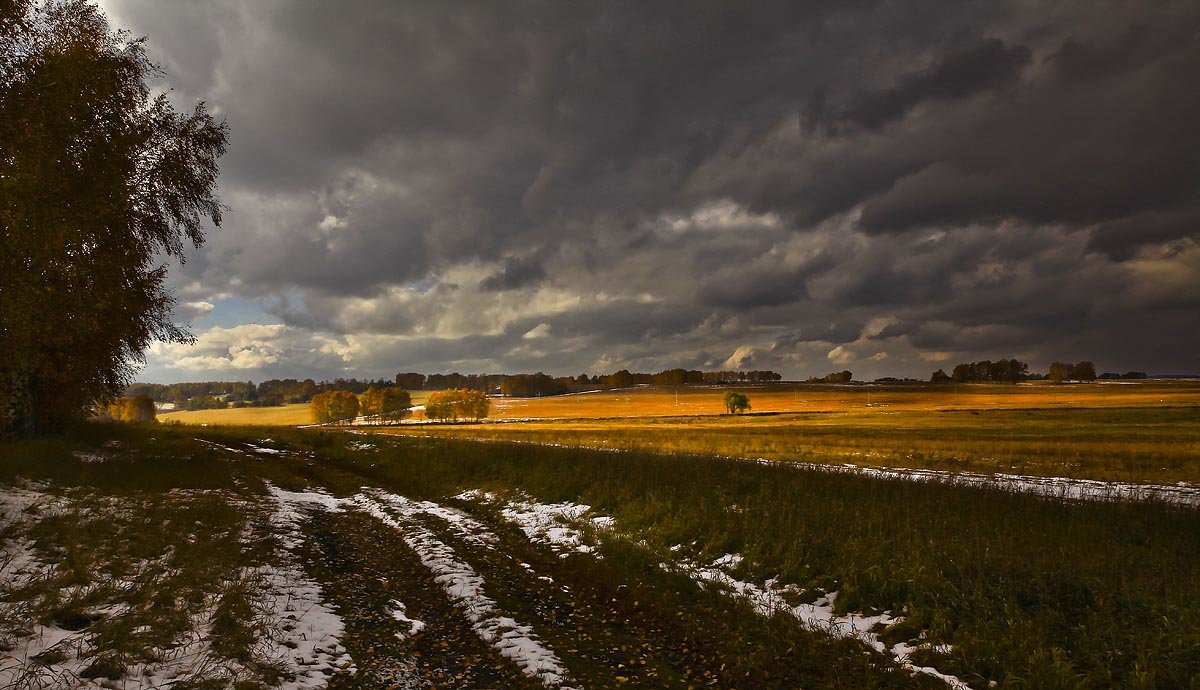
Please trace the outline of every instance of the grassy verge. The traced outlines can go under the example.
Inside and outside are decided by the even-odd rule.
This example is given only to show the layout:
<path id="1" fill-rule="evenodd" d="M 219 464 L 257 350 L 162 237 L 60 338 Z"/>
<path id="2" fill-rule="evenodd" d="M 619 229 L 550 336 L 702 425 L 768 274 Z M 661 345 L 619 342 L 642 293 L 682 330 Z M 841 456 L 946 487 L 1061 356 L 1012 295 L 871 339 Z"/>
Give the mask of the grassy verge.
<path id="1" fill-rule="evenodd" d="M 583 450 L 409 439 L 371 454 L 350 449 L 344 444 L 359 440 L 326 433 L 289 436 L 288 441 L 314 450 L 326 466 L 409 496 L 445 497 L 465 487 L 526 492 L 545 501 L 581 500 L 616 518 L 625 543 L 604 552 L 614 566 L 638 573 L 682 544 L 685 554 L 703 562 L 731 552 L 746 556 L 738 574 L 750 581 L 773 577 L 815 590 L 838 590 L 840 609 L 905 611 L 908 620 L 883 635 L 890 641 L 922 633 L 927 641 L 950 646 L 944 653 L 928 652 L 937 667 L 983 688 L 993 681 L 1002 687 L 1191 687 L 1200 673 L 1200 516 L 1196 511 L 1149 504 L 1068 504 L 999 491 L 892 482 L 732 463 L 712 458 L 600 453 Z"/>
<path id="2" fill-rule="evenodd" d="M 85 632 L 81 670 L 110 677 L 155 664 L 204 620 L 210 660 L 188 683 L 196 687 L 272 687 L 289 671 L 259 652 L 269 626 L 256 573 L 292 557 L 319 586 L 346 626 L 341 639 L 360 672 L 331 674 L 331 687 L 381 687 L 423 678 L 440 687 L 532 687 L 528 677 L 477 635 L 405 538 L 406 534 L 357 509 L 306 514 L 297 524 L 302 544 L 285 553 L 269 514 L 265 484 L 351 496 L 371 487 L 465 511 L 494 534 L 495 542 L 475 542 L 435 515 L 403 519 L 438 539 L 478 575 L 498 614 L 532 626 L 580 684 L 589 687 L 871 688 L 944 687 L 932 676 L 912 676 L 858 642 L 807 630 L 783 612 L 767 619 L 717 587 L 700 588 L 679 564 L 707 563 L 732 552 L 745 558 L 730 571 L 740 581 L 793 583 L 797 604 L 836 590 L 839 613 L 890 611 L 904 620 L 876 631 L 888 645 L 905 641 L 921 648 L 913 660 L 963 679 L 975 688 L 1194 688 L 1200 675 L 1200 511 L 1150 504 L 1071 504 L 995 490 L 897 482 L 730 462 L 719 458 L 431 439 L 356 436 L 316 430 L 129 428 L 89 425 L 71 439 L 0 447 L 0 487 L 38 486 L 55 507 L 0 519 L 0 539 L 27 542 L 54 571 L 47 578 L 3 591 L 7 641 L 24 625 Z M 615 519 L 614 529 L 597 534 L 600 555 L 563 554 L 529 539 L 501 515 L 497 504 L 452 498 L 467 489 L 586 504 Z M 394 616 L 398 602 L 428 626 L 420 634 L 403 635 L 408 624 Z M 72 662 L 49 656 L 34 661 L 50 671 Z M 284 454 L 259 453 L 246 444 L 282 449 Z"/>

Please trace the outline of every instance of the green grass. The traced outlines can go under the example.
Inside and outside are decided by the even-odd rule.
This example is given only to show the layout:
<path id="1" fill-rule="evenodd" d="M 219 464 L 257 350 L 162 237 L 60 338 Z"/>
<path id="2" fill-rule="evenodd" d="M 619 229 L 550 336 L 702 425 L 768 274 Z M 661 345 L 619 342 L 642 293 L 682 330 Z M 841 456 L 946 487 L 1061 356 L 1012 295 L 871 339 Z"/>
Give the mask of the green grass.
<path id="1" fill-rule="evenodd" d="M 100 582 L 136 564 L 170 553 L 163 575 L 134 590 L 138 601 L 180 603 L 162 607 L 156 627 L 181 626 L 189 600 L 217 600 L 219 653 L 227 659 L 244 654 L 257 634 L 255 605 L 238 566 L 272 559 L 268 527 L 239 506 L 261 500 L 264 480 L 289 488 L 320 487 L 344 496 L 369 486 L 458 507 L 491 526 L 501 545 L 495 550 L 472 545 L 435 518 L 423 523 L 485 578 L 487 591 L 507 615 L 532 624 L 586 687 L 880 688 L 941 686 L 935 679 L 902 673 L 889 659 L 858 644 L 803 629 L 787 616 L 765 619 L 743 604 L 658 564 L 683 557 L 704 563 L 729 552 L 746 556 L 735 575 L 757 583 L 773 576 L 811 591 L 836 590 L 841 611 L 903 610 L 906 620 L 881 633 L 889 643 L 922 639 L 952 646 L 948 653 L 925 651 L 923 661 L 983 688 L 1200 688 L 1200 511 L 1155 504 L 1067 503 L 997 490 L 902 482 L 740 463 L 702 455 L 621 452 L 428 438 L 366 437 L 319 430 L 124 428 L 89 424 L 72 439 L 0 447 L 0 482 L 39 480 L 75 505 L 134 505 L 125 517 L 109 510 L 43 516 L 33 529 L 39 551 L 59 563 L 58 578 L 28 598 L 46 620 L 88 613 L 97 602 L 72 595 L 68 582 Z M 441 685 L 463 687 L 537 687 L 475 636 L 398 534 L 359 511 L 312 516 L 302 560 L 346 621 L 346 644 L 361 673 L 333 676 L 332 687 L 381 687 L 398 667 L 414 669 Z M 579 553 L 563 559 L 504 521 L 491 505 L 449 499 L 471 487 L 554 502 L 581 501 L 616 519 L 616 532 L 600 535 L 602 561 Z M 1164 411 L 1133 419 L 1104 442 L 1132 442 L 1140 425 L 1189 432 L 1188 410 Z M 93 656 L 128 665 L 162 640 L 132 641 L 113 630 Z M 294 456 L 234 455 L 191 440 L 194 435 L 234 447 L 268 435 Z M 402 641 L 387 608 L 394 598 L 430 625 L 425 633 Z M 1019 437 L 998 423 L 977 433 L 983 444 Z M 249 524 L 259 530 L 243 549 L 220 548 Z M 109 454 L 109 463 L 83 464 L 71 455 L 76 450 Z M 180 488 L 220 490 L 194 495 L 182 506 L 170 502 Z M 951 415 L 948 427 L 970 429 L 973 419 Z M 937 427 L 913 425 L 908 443 Z M 1039 416 L 1042 433 L 1064 420 Z M 90 623 L 105 631 L 119 618 Z M 118 596 L 100 587 L 99 602 Z M 376 450 L 350 448 L 366 439 Z M 269 682 L 269 668 L 255 682 Z"/>

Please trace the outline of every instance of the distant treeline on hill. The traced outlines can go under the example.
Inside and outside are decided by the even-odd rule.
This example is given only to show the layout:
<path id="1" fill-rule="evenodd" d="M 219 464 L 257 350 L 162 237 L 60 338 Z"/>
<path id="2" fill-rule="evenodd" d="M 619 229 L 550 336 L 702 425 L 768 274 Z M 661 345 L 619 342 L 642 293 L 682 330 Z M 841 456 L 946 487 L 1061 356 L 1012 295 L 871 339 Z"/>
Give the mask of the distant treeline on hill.
<path id="1" fill-rule="evenodd" d="M 956 365 L 949 375 L 942 368 L 934 372 L 929 380 L 933 383 L 981 383 L 985 382 L 1002 383 L 1013 383 L 1030 380 L 1049 380 L 1055 383 L 1061 383 L 1065 381 L 1093 381 L 1099 378 L 1104 380 L 1121 379 L 1144 379 L 1148 377 L 1144 372 L 1108 373 L 1097 375 L 1095 365 L 1090 361 L 1082 361 L 1075 363 L 1053 362 L 1045 375 L 1030 373 L 1028 364 L 1014 358 L 995 361 L 986 360 Z"/>
<path id="2" fill-rule="evenodd" d="M 584 373 L 574 377 L 552 377 L 541 372 L 534 374 L 439 374 L 401 373 L 396 376 L 396 384 L 408 390 L 430 390 L 463 389 L 497 392 L 507 396 L 526 397 L 561 394 L 599 388 L 620 388 L 646 384 L 668 385 L 737 383 L 742 382 L 768 382 L 782 380 L 782 375 L 772 371 L 705 371 L 676 368 L 652 374 L 631 372 L 624 369 L 611 374 L 590 376 Z"/>
<path id="3" fill-rule="evenodd" d="M 334 390 L 346 390 L 359 394 L 364 392 L 370 387 L 390 387 L 396 384 L 383 378 L 376 381 L 338 378 L 332 381 L 317 382 L 313 380 L 279 379 L 266 380 L 256 385 L 252 382 L 230 382 L 222 381 L 157 384 L 134 383 L 124 391 L 127 396 L 147 395 L 159 403 L 172 403 L 188 409 L 205 409 L 224 408 L 230 406 L 273 406 L 299 402 L 309 402 L 317 393 Z"/>
<path id="4" fill-rule="evenodd" d="M 954 382 L 959 383 L 980 383 L 984 382 L 1011 383 L 1038 377 L 1031 377 L 1028 364 L 1014 358 L 995 361 L 985 360 L 968 363 L 961 363 L 954 367 L 951 374 L 947 375 L 944 370 L 940 369 L 933 373 L 930 380 L 934 383 Z"/>
<path id="5" fill-rule="evenodd" d="M 466 389 L 517 397 L 537 397 L 604 388 L 622 388 L 642 384 L 676 385 L 693 384 L 715 384 L 780 381 L 783 376 L 773 371 L 726 371 L 708 372 L 678 368 L 650 374 L 621 370 L 612 374 L 590 376 L 583 374 L 573 377 L 552 377 L 541 372 L 533 374 L 436 374 L 400 373 L 392 380 L 381 379 L 375 380 L 346 378 L 317 382 L 312 379 L 272 379 L 260 383 L 219 381 L 166 384 L 132 384 L 124 391 L 127 396 L 145 395 L 160 403 L 170 403 L 189 409 L 202 409 L 250 406 L 269 406 L 308 402 L 317 394 L 328 391 L 343 390 L 361 394 L 371 387 L 380 388 L 398 387 L 407 390 L 435 390 Z"/>

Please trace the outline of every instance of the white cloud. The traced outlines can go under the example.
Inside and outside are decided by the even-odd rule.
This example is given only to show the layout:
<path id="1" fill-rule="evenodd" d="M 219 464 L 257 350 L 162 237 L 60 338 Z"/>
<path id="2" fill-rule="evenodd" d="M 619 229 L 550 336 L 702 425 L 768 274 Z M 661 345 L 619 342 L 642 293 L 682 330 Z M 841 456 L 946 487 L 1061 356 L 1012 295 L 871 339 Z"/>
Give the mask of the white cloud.
<path id="1" fill-rule="evenodd" d="M 522 339 L 537 339 L 549 337 L 551 333 L 550 324 L 543 322 L 523 334 Z"/>
<path id="2" fill-rule="evenodd" d="M 352 357 L 347 342 L 280 324 L 245 324 L 232 327 L 213 327 L 196 334 L 196 342 L 192 345 L 159 342 L 151 345 L 147 353 L 147 368 L 153 370 L 172 370 L 210 376 L 223 372 L 234 375 L 238 372 L 252 371 L 257 374 L 282 365 L 328 369 L 344 369 Z"/>
<path id="3" fill-rule="evenodd" d="M 844 346 L 840 345 L 835 347 L 828 352 L 827 357 L 831 362 L 841 365 L 847 365 L 855 361 L 856 357 L 855 353 Z"/>
<path id="4" fill-rule="evenodd" d="M 881 333 L 889 326 L 899 323 L 899 320 L 893 316 L 887 316 L 885 317 L 877 317 L 870 319 L 864 327 L 861 332 L 860 338 L 869 338 L 877 336 Z"/>
<path id="5" fill-rule="evenodd" d="M 757 351 L 755 347 L 751 346 L 739 346 L 725 361 L 722 366 L 728 369 L 739 369 L 754 365 Z"/>
<path id="6" fill-rule="evenodd" d="M 192 301 L 176 305 L 174 311 L 176 319 L 185 323 L 190 323 L 208 314 L 213 311 L 214 307 L 212 303 L 205 301 Z"/>

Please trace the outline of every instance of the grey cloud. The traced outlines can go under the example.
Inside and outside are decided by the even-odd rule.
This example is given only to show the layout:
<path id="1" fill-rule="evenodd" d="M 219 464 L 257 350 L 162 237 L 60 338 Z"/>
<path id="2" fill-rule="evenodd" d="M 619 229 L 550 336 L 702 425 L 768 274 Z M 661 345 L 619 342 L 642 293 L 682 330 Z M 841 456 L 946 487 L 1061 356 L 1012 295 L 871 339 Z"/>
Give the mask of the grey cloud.
<path id="1" fill-rule="evenodd" d="M 1015 83 L 1025 66 L 1030 62 L 1031 51 L 1023 46 L 1009 46 L 998 38 L 987 38 L 950 48 L 930 68 L 901 76 L 898 86 L 862 97 L 837 118 L 838 123 L 877 129 L 892 121 L 902 117 L 922 101 L 961 98 L 980 92 L 1008 87 Z"/>
<path id="2" fill-rule="evenodd" d="M 228 223 L 170 279 L 187 302 L 228 294 L 257 301 L 284 323 L 333 336 L 378 336 L 388 347 L 354 366 L 389 368 L 467 366 L 581 369 L 608 363 L 722 362 L 741 347 L 797 376 L 824 372 L 831 347 L 852 344 L 872 318 L 897 319 L 869 342 L 894 353 L 866 373 L 921 373 L 926 349 L 995 357 L 994 346 L 1052 358 L 1084 338 L 1112 347 L 1113 368 L 1185 367 L 1199 349 L 1195 329 L 1176 316 L 1189 299 L 1200 205 L 1200 92 L 1190 82 L 1200 70 L 1200 8 L 1193 3 L 1082 2 L 979 2 L 645 3 L 364 3 L 105 0 L 134 32 L 146 34 L 180 100 L 205 99 L 229 121 L 233 136 L 221 179 Z M 1160 337 L 1140 345 L 1126 331 L 1149 316 L 1162 314 Z M 523 343 L 519 335 L 545 322 L 551 335 Z M 741 219 L 704 218 L 713 207 L 732 209 Z"/>
<path id="3" fill-rule="evenodd" d="M 482 281 L 481 286 L 484 290 L 495 291 L 513 290 L 536 284 L 546 277 L 546 273 L 539 260 L 534 257 L 510 257 L 505 260 L 502 268 Z"/>

